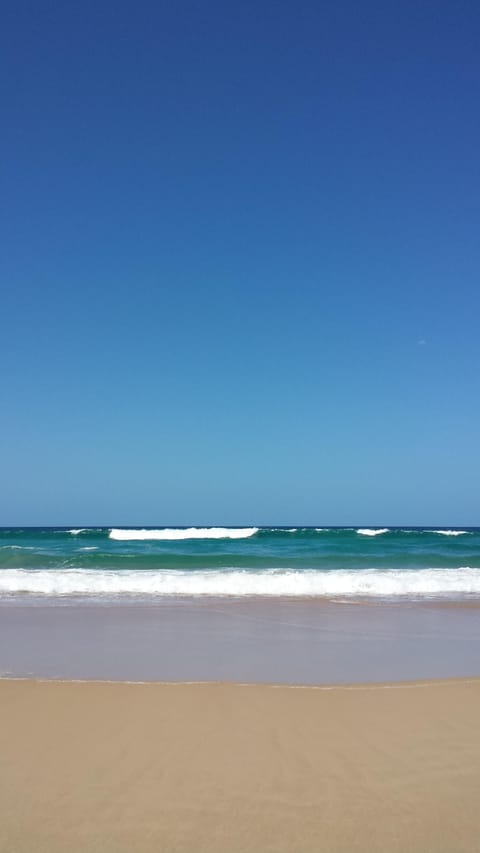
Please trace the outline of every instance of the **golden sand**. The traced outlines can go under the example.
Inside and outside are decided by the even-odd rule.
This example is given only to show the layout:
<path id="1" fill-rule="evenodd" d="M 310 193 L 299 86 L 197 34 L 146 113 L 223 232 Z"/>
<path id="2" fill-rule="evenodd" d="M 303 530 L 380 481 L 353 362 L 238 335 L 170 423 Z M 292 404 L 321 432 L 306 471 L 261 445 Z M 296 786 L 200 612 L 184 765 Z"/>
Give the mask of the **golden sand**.
<path id="1" fill-rule="evenodd" d="M 480 850 L 480 680 L 328 689 L 204 684 L 67 683 L 62 682 L 0 681 L 0 851 L 7 853 L 146 853 L 152 851 L 204 853 L 289 853 L 375 851 L 470 853 Z"/>

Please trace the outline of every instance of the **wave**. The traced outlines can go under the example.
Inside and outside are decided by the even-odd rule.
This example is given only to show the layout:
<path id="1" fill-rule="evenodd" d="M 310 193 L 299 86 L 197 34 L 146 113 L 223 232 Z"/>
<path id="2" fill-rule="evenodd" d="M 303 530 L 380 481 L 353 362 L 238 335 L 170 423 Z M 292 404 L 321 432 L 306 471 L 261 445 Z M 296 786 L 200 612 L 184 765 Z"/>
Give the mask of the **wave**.
<path id="1" fill-rule="evenodd" d="M 256 527 L 242 528 L 218 528 L 197 528 L 179 529 L 169 528 L 154 530 L 144 529 L 140 530 L 136 529 L 111 529 L 109 533 L 109 538 L 120 541 L 147 540 L 166 540 L 164 541 L 195 539 L 241 539 L 251 537 L 260 529 Z"/>
<path id="2" fill-rule="evenodd" d="M 77 535 L 84 532 L 88 532 L 89 530 L 89 528 L 82 528 L 78 529 L 71 529 L 67 531 L 72 535 Z M 64 531 L 59 531 L 62 532 Z"/>
<path id="3" fill-rule="evenodd" d="M 84 596 L 123 595 L 146 596 L 223 596 L 336 597 L 438 597 L 450 595 L 480 594 L 480 570 L 466 566 L 454 569 L 394 570 L 371 569 L 358 571 L 344 570 L 316 571 L 301 571 L 272 569 L 261 571 L 242 571 L 229 569 L 192 572 L 178 571 L 106 571 L 79 569 L 57 570 L 31 570 L 11 569 L 0 571 L 0 593 L 6 594 L 25 593 L 56 596 L 80 595 Z"/>
<path id="4" fill-rule="evenodd" d="M 0 545 L 0 550 L 35 550 L 34 546 L 24 546 L 13 544 L 9 544 L 5 545 Z"/>
<path id="5" fill-rule="evenodd" d="M 389 532 L 389 528 L 374 529 L 364 528 L 356 529 L 356 533 L 362 535 L 367 536 L 371 536 L 371 537 L 375 536 Z"/>
<path id="6" fill-rule="evenodd" d="M 467 531 L 461 530 L 443 530 L 439 529 L 441 530 L 435 530 L 430 532 L 447 536 L 457 536 L 467 534 Z"/>

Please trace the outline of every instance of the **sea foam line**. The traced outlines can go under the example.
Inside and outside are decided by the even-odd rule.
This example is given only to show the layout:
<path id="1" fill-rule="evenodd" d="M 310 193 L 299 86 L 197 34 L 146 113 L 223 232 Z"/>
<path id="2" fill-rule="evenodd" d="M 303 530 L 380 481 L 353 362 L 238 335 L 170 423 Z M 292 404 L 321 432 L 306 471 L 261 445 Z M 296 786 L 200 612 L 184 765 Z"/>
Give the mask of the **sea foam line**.
<path id="1" fill-rule="evenodd" d="M 93 678 L 50 678 L 30 676 L 18 676 L 7 673 L 0 673 L 0 681 L 7 682 L 26 682 L 44 685 L 73 684 L 102 685 L 123 685 L 147 687 L 151 689 L 162 688 L 178 688 L 193 687 L 201 689 L 224 687 L 235 689 L 270 690 L 295 690 L 336 692 L 345 691 L 408 690 L 414 689 L 445 688 L 468 685 L 478 686 L 480 678 L 475 676 L 467 678 L 446 677 L 420 681 L 414 680 L 409 681 L 330 683 L 320 684 L 277 682 L 243 682 L 223 680 L 182 680 L 178 681 L 158 680 L 144 680 Z"/>
<path id="2" fill-rule="evenodd" d="M 32 570 L 8 569 L 0 571 L 0 594 L 26 593 L 64 596 L 73 595 L 99 596 L 106 595 L 187 596 L 273 596 L 280 597 L 385 596 L 433 596 L 471 594 L 480 595 L 480 568 L 461 567 L 454 569 L 391 570 L 385 569 L 349 570 L 311 570 L 275 569 L 250 571 L 234 569 L 195 571 L 121 570 L 113 571 L 85 569 Z"/>
<path id="3" fill-rule="evenodd" d="M 5 545 L 0 545 L 0 550 L 35 550 L 35 546 L 24 546 L 13 544 L 9 544 Z"/>
<path id="4" fill-rule="evenodd" d="M 171 541 L 191 539 L 241 539 L 251 537 L 260 529 L 256 527 L 242 528 L 223 528 L 219 527 L 205 528 L 192 528 L 185 529 L 176 529 L 172 528 L 156 529 L 111 529 L 109 533 L 109 538 L 120 541 L 147 540 L 160 540 Z"/>

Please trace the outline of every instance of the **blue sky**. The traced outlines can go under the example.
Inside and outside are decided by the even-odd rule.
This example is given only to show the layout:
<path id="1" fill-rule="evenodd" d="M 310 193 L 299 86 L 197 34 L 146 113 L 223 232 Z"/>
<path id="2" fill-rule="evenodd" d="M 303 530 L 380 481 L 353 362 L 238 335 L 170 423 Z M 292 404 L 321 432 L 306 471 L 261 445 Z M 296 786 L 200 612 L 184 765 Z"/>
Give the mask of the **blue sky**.
<path id="1" fill-rule="evenodd" d="M 479 316 L 480 9 L 476 3 L 352 2 L 101 2 L 63 3 L 7 3 L 1 33 L 2 135 L 1 363 L 2 383 L 0 524 L 378 523 L 478 524 L 480 471 Z"/>

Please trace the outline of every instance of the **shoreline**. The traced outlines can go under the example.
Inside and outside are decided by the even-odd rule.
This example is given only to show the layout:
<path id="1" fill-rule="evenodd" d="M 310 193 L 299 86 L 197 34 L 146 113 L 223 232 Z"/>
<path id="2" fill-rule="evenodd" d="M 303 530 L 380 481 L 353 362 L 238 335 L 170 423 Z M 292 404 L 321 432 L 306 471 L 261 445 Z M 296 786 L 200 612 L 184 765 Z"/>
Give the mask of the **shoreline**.
<path id="1" fill-rule="evenodd" d="M 460 677 L 431 678 L 396 681 L 376 681 L 341 683 L 319 683 L 255 682 L 228 680 L 193 680 L 189 681 L 181 680 L 142 680 L 79 678 L 46 678 L 23 676 L 0 675 L 0 685 L 4 683 L 26 683 L 34 685 L 105 685 L 154 686 L 170 688 L 181 687 L 189 687 L 208 688 L 221 687 L 235 689 L 250 689 L 260 688 L 270 690 L 277 690 L 348 691 L 374 691 L 416 689 L 442 687 L 448 685 L 461 685 L 480 684 L 480 676 Z"/>
<path id="2" fill-rule="evenodd" d="M 37 853 L 113 853 L 171 851 L 178 853 L 387 853 L 425 853 L 474 853 L 480 832 L 478 793 L 480 786 L 480 678 L 387 684 L 319 685 L 225 684 L 67 682 L 0 679 L 0 748 L 3 770 L 0 780 L 0 850 L 30 853 L 33 842 Z"/>
<path id="3" fill-rule="evenodd" d="M 219 682 L 309 684 L 419 681 L 427 679 L 480 676 L 480 625 L 477 606 L 413 603 L 346 603 L 289 599 L 191 600 L 151 604 L 51 604 L 0 603 L 0 677 L 33 677 L 42 679 L 151 682 Z"/>

